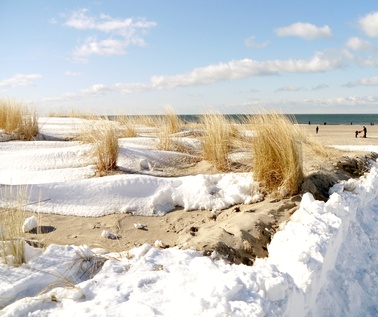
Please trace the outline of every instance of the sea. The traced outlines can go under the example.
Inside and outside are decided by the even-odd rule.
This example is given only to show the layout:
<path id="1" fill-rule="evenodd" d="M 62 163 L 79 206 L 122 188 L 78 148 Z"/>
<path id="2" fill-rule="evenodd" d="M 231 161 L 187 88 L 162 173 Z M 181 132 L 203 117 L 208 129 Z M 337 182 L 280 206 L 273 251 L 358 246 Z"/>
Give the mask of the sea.
<path id="1" fill-rule="evenodd" d="M 373 125 L 378 123 L 378 114 L 291 114 L 287 115 L 299 124 L 308 124 L 323 125 L 327 124 L 332 125 Z M 185 122 L 199 122 L 202 115 L 177 115 L 181 120 Z M 227 114 L 226 117 L 231 120 L 240 121 L 248 115 L 240 114 Z"/>
<path id="2" fill-rule="evenodd" d="M 296 123 L 301 124 L 328 125 L 373 125 L 378 124 L 378 114 L 287 114 L 288 117 Z M 201 115 L 194 115 L 189 114 L 185 115 L 177 115 L 183 122 L 191 123 L 192 122 L 199 122 L 201 118 Z M 226 114 L 225 116 L 226 118 L 235 122 L 240 122 L 249 115 L 241 114 Z M 105 116 L 111 120 L 115 120 L 117 118 L 123 116 Z M 148 116 L 154 117 L 154 115 L 145 115 Z"/>

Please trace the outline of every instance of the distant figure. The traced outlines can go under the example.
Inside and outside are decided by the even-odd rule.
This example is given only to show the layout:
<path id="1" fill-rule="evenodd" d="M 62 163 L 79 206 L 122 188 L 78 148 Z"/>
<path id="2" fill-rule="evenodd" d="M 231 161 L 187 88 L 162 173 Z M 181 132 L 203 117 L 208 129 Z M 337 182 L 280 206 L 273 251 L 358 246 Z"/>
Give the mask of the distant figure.
<path id="1" fill-rule="evenodd" d="M 366 138 L 367 136 L 366 137 L 367 133 L 367 129 L 364 125 L 363 127 L 363 131 L 364 135 L 363 133 L 363 138 Z"/>
<path id="2" fill-rule="evenodd" d="M 357 129 L 355 132 L 355 136 L 357 139 L 359 132 Z"/>
<path id="3" fill-rule="evenodd" d="M 311 123 L 309 120 L 308 124 L 310 125 Z"/>
<path id="4" fill-rule="evenodd" d="M 328 123 L 324 122 L 324 126 L 325 125 Z"/>
<path id="5" fill-rule="evenodd" d="M 350 124 L 352 125 L 352 121 Z"/>
<path id="6" fill-rule="evenodd" d="M 316 134 L 318 134 L 319 128 L 317 125 L 316 130 Z"/>

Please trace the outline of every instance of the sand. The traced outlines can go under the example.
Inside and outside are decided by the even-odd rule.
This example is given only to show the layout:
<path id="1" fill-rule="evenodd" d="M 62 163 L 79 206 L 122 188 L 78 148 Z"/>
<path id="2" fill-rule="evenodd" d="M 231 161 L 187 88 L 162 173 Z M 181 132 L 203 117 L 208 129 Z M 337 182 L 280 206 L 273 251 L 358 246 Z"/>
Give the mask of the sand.
<path id="1" fill-rule="evenodd" d="M 37 233 L 29 233 L 27 239 L 47 245 L 52 243 L 57 244 L 87 245 L 91 247 L 100 247 L 110 251 L 124 251 L 145 243 L 155 244 L 155 240 L 161 240 L 165 246 L 184 248 L 193 248 L 208 254 L 215 250 L 222 254 L 232 262 L 239 263 L 252 264 L 256 257 L 262 257 L 267 255 L 267 245 L 270 241 L 271 237 L 279 228 L 280 223 L 287 221 L 294 212 L 298 209 L 301 197 L 300 195 L 280 200 L 268 197 L 262 202 L 250 205 L 240 205 L 224 210 L 216 215 L 207 210 L 197 211 L 186 211 L 178 209 L 160 217 L 144 217 L 125 214 L 118 214 L 95 218 L 76 217 L 47 214 L 38 214 L 40 226 Z M 327 145 L 359 145 L 363 146 L 378 145 L 378 126 L 368 126 L 367 138 L 355 137 L 355 130 L 362 130 L 362 126 L 346 125 L 319 125 L 319 133 L 315 133 L 316 125 L 303 125 L 304 131 L 322 144 Z M 325 187 L 330 186 L 338 179 L 342 179 L 336 165 L 341 156 L 365 155 L 365 152 L 352 152 L 342 151 L 331 159 L 317 158 L 313 155 L 304 153 L 304 169 L 307 176 L 318 173 L 316 178 L 324 180 Z M 102 237 L 101 233 L 105 230 L 117 234 L 120 238 L 113 240 Z M 140 223 L 146 226 L 143 230 L 134 227 L 134 223 Z M 198 171 L 205 173 L 203 162 Z M 351 175 L 343 173 L 347 179 Z M 332 177 L 330 182 L 327 177 Z"/>

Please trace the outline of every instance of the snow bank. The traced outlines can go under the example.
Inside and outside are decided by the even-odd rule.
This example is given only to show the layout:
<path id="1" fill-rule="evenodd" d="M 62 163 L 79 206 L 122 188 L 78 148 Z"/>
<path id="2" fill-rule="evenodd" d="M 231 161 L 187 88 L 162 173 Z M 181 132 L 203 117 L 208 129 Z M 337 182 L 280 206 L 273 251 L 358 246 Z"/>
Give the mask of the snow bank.
<path id="1" fill-rule="evenodd" d="M 65 215 L 88 216 L 101 216 L 114 213 L 123 213 L 127 212 L 143 216 L 162 215 L 172 210 L 177 206 L 181 206 L 186 210 L 206 209 L 211 210 L 221 210 L 236 204 L 253 202 L 262 198 L 257 185 L 253 180 L 250 173 L 232 174 L 202 175 L 171 178 L 167 178 L 139 175 L 117 175 L 100 178 L 96 178 L 57 183 L 37 184 L 30 187 L 29 192 L 25 200 L 26 208 L 31 211 L 46 213 L 55 213 Z M 17 192 L 16 186 L 5 186 L 4 193 Z M 11 198 L 3 199 L 7 204 Z"/>
<path id="2" fill-rule="evenodd" d="M 282 230 L 275 235 L 269 248 L 269 258 L 257 260 L 254 266 L 230 265 L 220 259 L 204 257 L 193 251 L 174 248 L 159 250 L 146 244 L 127 253 L 108 254 L 102 269 L 92 278 L 82 273 L 82 266 L 87 270 L 96 257 L 94 252 L 85 248 L 78 253 L 77 247 L 61 246 L 50 246 L 45 253 L 13 272 L 19 274 L 15 279 L 3 265 L 1 270 L 10 283 L 2 289 L 3 293 L 16 288 L 22 295 L 36 293 L 38 286 L 32 291 L 28 290 L 32 282 L 41 287 L 42 274 L 57 266 L 56 271 L 80 278 L 75 287 L 60 287 L 34 297 L 21 299 L 3 309 L 2 316 L 22 316 L 32 312 L 52 316 L 124 316 L 127 311 L 127 316 L 376 316 L 378 311 L 378 276 L 376 243 L 378 239 L 378 164 L 374 164 L 370 174 L 360 180 L 351 180 L 334 186 L 330 200 L 326 203 L 314 200 L 310 194 L 304 195 L 300 208 Z M 73 265 L 80 259 L 81 266 Z M 47 272 L 48 281 L 53 280 Z"/>
<path id="3" fill-rule="evenodd" d="M 39 184 L 53 181 L 58 182 L 89 178 L 94 176 L 95 172 L 95 167 L 91 158 L 90 149 L 89 145 L 80 144 L 79 142 L 47 141 L 26 142 L 19 141 L 15 142 L 0 143 L 0 184 L 10 184 L 14 185 L 23 184 Z"/>

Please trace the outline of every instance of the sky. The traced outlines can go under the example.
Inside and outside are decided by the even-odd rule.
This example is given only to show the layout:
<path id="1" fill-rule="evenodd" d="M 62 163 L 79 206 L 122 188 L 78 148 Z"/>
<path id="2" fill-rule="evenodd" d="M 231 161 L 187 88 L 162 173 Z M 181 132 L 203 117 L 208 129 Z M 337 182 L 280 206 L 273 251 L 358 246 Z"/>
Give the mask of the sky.
<path id="1" fill-rule="evenodd" d="M 263 108 L 276 109 L 285 113 L 378 113 L 377 73 L 378 59 L 378 6 L 374 0 L 359 2 L 299 1 L 279 0 L 265 1 L 243 0 L 237 1 L 163 0 L 55 1 L 1 0 L 0 5 L 0 97 L 20 101 L 37 109 L 39 114 L 64 113 L 72 110 L 102 114 L 162 114 L 167 107 L 173 107 L 178 114 L 198 114 L 214 111 L 225 113 L 257 113 Z"/>

